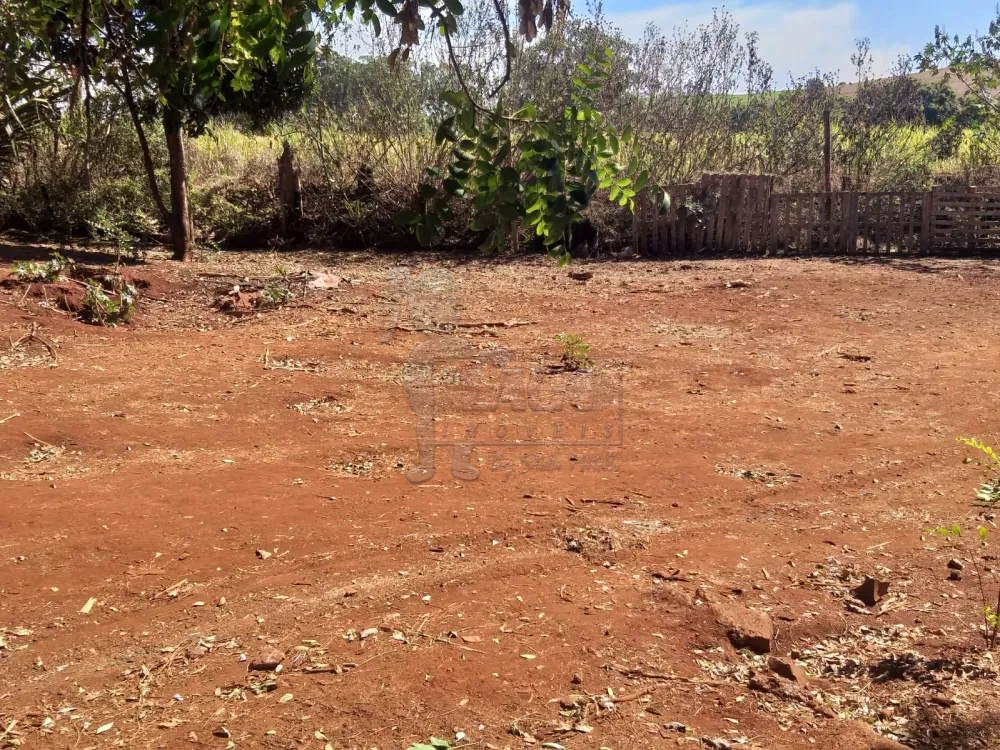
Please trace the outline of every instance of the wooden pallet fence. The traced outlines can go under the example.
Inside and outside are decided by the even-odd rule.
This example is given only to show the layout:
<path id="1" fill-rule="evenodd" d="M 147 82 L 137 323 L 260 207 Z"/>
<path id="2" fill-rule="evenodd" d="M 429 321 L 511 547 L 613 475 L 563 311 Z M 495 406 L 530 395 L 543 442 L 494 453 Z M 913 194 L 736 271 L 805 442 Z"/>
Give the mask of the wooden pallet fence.
<path id="1" fill-rule="evenodd" d="M 769 251 L 806 254 L 910 254 L 920 251 L 923 216 L 923 194 L 898 192 L 871 193 L 838 192 L 820 193 L 774 194 L 769 220 Z"/>
<path id="2" fill-rule="evenodd" d="M 705 250 L 733 252 L 765 251 L 768 228 L 767 208 L 770 201 L 774 178 L 767 175 L 705 174 L 699 182 L 671 186 L 666 189 L 671 198 L 671 209 L 660 215 L 653 199 L 644 191 L 637 199 L 633 223 L 635 249 L 644 256 L 661 256 Z"/>
<path id="3" fill-rule="evenodd" d="M 660 215 L 647 194 L 638 196 L 633 226 L 635 246 L 640 254 L 652 257 L 706 251 L 733 253 L 911 255 L 933 251 L 984 249 L 1000 250 L 1000 188 L 940 187 L 932 191 L 776 193 L 772 176 L 729 174 L 705 174 L 699 182 L 668 187 L 672 202 L 671 210 Z"/>
<path id="4" fill-rule="evenodd" d="M 973 187 L 949 187 L 936 188 L 931 194 L 930 247 L 943 250 L 974 249 L 1000 249 L 1000 191 Z"/>

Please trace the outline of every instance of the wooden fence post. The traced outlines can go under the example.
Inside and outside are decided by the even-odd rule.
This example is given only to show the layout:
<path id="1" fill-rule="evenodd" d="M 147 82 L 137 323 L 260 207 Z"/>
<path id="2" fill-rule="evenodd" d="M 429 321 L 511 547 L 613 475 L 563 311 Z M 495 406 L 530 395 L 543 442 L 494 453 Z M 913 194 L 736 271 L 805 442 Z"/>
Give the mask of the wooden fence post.
<path id="1" fill-rule="evenodd" d="M 933 191 L 923 193 L 921 230 L 920 243 L 920 252 L 925 253 L 929 252 L 932 248 L 932 239 L 931 235 L 933 202 Z"/>
<path id="2" fill-rule="evenodd" d="M 294 167 L 292 151 L 289 143 L 285 140 L 282 154 L 278 161 L 278 191 L 280 206 L 281 234 L 288 236 L 289 222 L 302 218 L 302 198 L 298 171 Z"/>

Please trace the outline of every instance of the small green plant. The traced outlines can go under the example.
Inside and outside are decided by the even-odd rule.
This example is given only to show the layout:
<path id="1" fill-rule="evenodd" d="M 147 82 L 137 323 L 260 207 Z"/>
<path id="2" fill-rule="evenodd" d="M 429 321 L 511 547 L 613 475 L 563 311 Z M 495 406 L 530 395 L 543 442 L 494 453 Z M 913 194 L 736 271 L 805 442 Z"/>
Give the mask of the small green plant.
<path id="1" fill-rule="evenodd" d="M 114 245 L 117 255 L 137 258 L 142 254 L 135 237 L 127 230 L 122 219 L 118 216 L 100 207 L 93 218 L 87 221 L 93 236 L 101 240 L 110 242 Z M 136 211 L 141 215 L 141 210 Z"/>
<path id="2" fill-rule="evenodd" d="M 63 280 L 72 275 L 75 263 L 71 260 L 54 251 L 50 256 L 50 260 L 45 262 L 22 261 L 13 263 L 13 276 L 20 281 L 52 283 Z"/>
<path id="3" fill-rule="evenodd" d="M 121 273 L 116 270 L 98 280 L 90 279 L 86 280 L 87 291 L 82 303 L 81 318 L 86 322 L 108 327 L 129 321 L 135 311 L 135 302 L 138 296 L 136 288 L 125 280 Z"/>
<path id="4" fill-rule="evenodd" d="M 432 736 L 427 743 L 414 743 L 406 750 L 452 750 L 453 747 L 449 741 L 440 739 Z"/>
<path id="5" fill-rule="evenodd" d="M 563 344 L 564 350 L 561 359 L 563 367 L 567 370 L 574 371 L 587 368 L 592 364 L 589 355 L 590 351 L 590 347 L 581 337 L 570 334 L 563 333 L 556 336 L 556 339 Z"/>
<path id="6" fill-rule="evenodd" d="M 291 301 L 295 295 L 288 287 L 276 283 L 272 283 L 260 290 L 261 299 L 264 304 L 277 306 Z"/>
<path id="7" fill-rule="evenodd" d="M 274 270 L 278 277 L 270 282 L 260 290 L 260 297 L 262 304 L 276 306 L 287 303 L 294 299 L 295 295 L 291 289 L 290 270 L 286 266 L 278 265 Z"/>
<path id="8" fill-rule="evenodd" d="M 996 528 L 995 520 L 996 512 L 1000 507 L 1000 458 L 993 448 L 975 439 L 959 437 L 958 441 L 987 455 L 991 469 L 999 475 L 983 483 L 978 490 L 970 506 L 980 510 L 980 516 L 984 522 L 977 529 L 980 547 L 986 549 L 989 545 L 991 530 Z M 971 559 L 976 573 L 979 589 L 984 626 L 983 634 L 989 649 L 994 648 L 1000 635 L 1000 591 L 998 591 L 995 605 L 983 582 L 984 569 L 990 571 L 995 582 L 998 576 L 989 568 L 981 565 L 977 555 L 972 555 Z M 930 530 L 931 534 L 947 539 L 961 539 L 963 535 L 962 527 L 958 524 L 954 524 L 950 527 L 940 527 Z"/>

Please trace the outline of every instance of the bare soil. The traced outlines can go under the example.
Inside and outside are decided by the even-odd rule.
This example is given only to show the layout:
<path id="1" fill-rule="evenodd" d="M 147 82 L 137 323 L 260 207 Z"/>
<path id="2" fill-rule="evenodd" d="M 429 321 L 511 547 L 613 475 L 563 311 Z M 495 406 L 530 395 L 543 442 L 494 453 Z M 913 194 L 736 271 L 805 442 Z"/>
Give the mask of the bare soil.
<path id="1" fill-rule="evenodd" d="M 316 254 L 227 254 L 187 267 L 153 259 L 136 268 L 151 289 L 132 325 L 108 330 L 79 323 L 53 299 L 10 283 L 0 293 L 0 747 L 311 747 L 400 749 L 435 736 L 469 748 L 635 748 L 685 746 L 766 748 L 987 747 L 998 741 L 997 671 L 979 636 L 979 581 L 967 563 L 962 581 L 950 581 L 946 562 L 972 553 L 925 533 L 930 526 L 970 521 L 969 501 L 986 468 L 954 439 L 968 434 L 997 444 L 1000 263 L 972 259 L 852 263 L 823 260 L 587 262 L 592 278 L 580 282 L 541 259 L 504 264 L 408 256 Z M 462 288 L 464 321 L 519 324 L 463 327 L 461 334 L 485 351 L 501 348 L 538 364 L 559 362 L 559 333 L 573 333 L 622 369 L 623 444 L 594 459 L 585 448 L 496 446 L 474 450 L 478 481 L 454 480 L 445 451 L 432 481 L 413 486 L 404 474 L 418 462 L 413 417 L 400 379 L 404 361 L 428 333 L 403 324 L 386 336 L 391 266 L 448 266 Z M 277 265 L 330 271 L 344 278 L 335 291 L 310 291 L 279 308 L 227 315 L 212 305 L 236 283 L 251 289 Z M 793 658 L 810 677 L 805 687 L 772 675 L 763 656 L 733 649 L 716 612 L 720 604 L 765 611 L 776 626 L 772 655 Z M 890 583 L 888 598 L 868 609 L 849 595 L 867 574 Z M 275 648 L 284 656 L 280 672 L 247 670 Z M 48 252 L 0 246 L 0 259 Z M 17 352 L 10 345 L 33 330 L 56 350 L 28 339 Z"/>

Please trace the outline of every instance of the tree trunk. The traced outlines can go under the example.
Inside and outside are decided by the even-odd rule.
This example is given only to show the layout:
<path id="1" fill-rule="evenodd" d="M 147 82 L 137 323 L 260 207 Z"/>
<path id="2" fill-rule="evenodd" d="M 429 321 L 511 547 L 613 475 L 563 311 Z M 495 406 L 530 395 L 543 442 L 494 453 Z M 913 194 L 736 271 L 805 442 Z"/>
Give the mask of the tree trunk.
<path id="1" fill-rule="evenodd" d="M 156 178 L 155 168 L 147 139 L 144 130 L 132 88 L 128 70 L 123 67 L 122 76 L 123 86 L 120 88 L 116 86 L 126 102 L 140 146 L 143 157 L 143 162 L 151 194 L 164 222 L 170 223 L 170 215 L 163 200 Z"/>
<path id="2" fill-rule="evenodd" d="M 164 115 L 164 127 L 169 155 L 171 199 L 171 230 L 174 261 L 191 262 L 194 248 L 188 201 L 186 166 L 182 129 L 179 114 L 168 108 Z"/>

